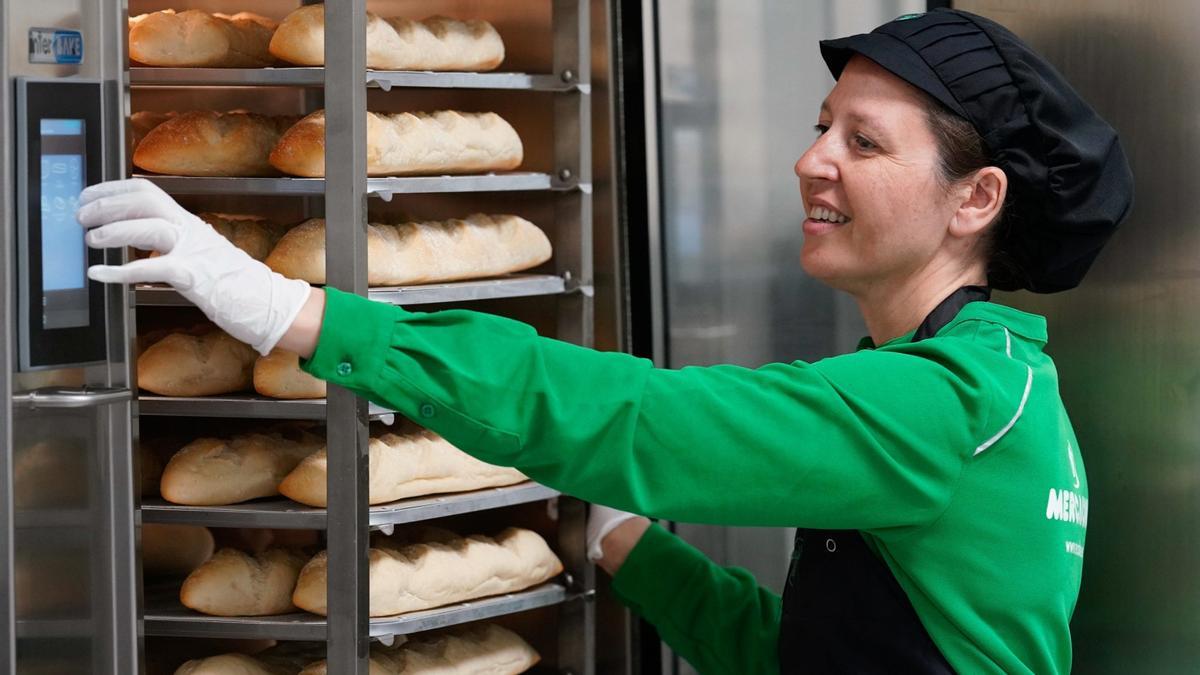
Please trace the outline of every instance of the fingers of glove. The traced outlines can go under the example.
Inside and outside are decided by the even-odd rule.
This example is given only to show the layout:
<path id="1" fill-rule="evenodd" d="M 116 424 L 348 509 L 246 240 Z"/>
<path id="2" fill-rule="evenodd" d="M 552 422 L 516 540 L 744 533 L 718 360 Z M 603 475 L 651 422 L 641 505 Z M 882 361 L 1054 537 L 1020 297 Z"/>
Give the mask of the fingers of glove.
<path id="1" fill-rule="evenodd" d="M 181 289 L 187 285 L 188 275 L 175 260 L 168 256 L 133 261 L 119 266 L 96 265 L 88 268 L 88 277 L 98 282 L 131 284 L 138 283 L 167 283 Z"/>
<path id="2" fill-rule="evenodd" d="M 85 227 L 94 227 L 117 221 L 144 218 L 161 218 L 175 222 L 181 222 L 181 216 L 190 215 L 167 195 L 137 192 L 99 198 L 80 208 L 76 213 L 78 222 Z"/>
<path id="3" fill-rule="evenodd" d="M 130 246 L 140 249 L 157 251 L 163 253 L 170 252 L 176 245 L 179 235 L 179 229 L 169 222 L 160 218 L 143 218 L 115 222 L 93 229 L 86 234 L 85 239 L 88 245 L 94 248 L 113 248 Z"/>
<path id="4" fill-rule="evenodd" d="M 148 180 L 141 178 L 128 179 L 109 181 L 89 186 L 80 193 L 78 205 L 83 206 L 103 198 L 126 194 L 139 194 L 147 196 L 153 194 L 166 195 L 160 188 Z"/>

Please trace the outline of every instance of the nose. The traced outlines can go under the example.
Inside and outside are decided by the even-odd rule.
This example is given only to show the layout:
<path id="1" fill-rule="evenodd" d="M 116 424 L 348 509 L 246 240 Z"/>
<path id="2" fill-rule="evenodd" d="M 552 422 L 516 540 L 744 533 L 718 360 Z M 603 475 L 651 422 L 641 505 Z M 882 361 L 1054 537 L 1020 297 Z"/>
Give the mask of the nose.
<path id="1" fill-rule="evenodd" d="M 802 181 L 815 179 L 836 180 L 838 175 L 837 166 L 830 148 L 831 135 L 827 132 L 817 138 L 795 163 L 794 172 Z"/>

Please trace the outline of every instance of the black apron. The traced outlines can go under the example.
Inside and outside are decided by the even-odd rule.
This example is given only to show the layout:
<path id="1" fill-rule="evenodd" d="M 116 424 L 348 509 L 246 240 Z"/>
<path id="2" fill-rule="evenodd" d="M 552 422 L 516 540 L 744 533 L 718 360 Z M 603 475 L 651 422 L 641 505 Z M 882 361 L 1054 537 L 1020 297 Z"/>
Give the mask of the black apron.
<path id="1" fill-rule="evenodd" d="M 798 529 L 784 595 L 779 640 L 780 672 L 786 675 L 802 673 L 954 673 L 926 631 L 902 588 L 883 561 L 870 550 L 859 531 Z M 990 288 L 969 286 L 957 290 L 932 311 L 913 336 L 914 342 L 934 335 L 969 302 L 989 300 Z"/>

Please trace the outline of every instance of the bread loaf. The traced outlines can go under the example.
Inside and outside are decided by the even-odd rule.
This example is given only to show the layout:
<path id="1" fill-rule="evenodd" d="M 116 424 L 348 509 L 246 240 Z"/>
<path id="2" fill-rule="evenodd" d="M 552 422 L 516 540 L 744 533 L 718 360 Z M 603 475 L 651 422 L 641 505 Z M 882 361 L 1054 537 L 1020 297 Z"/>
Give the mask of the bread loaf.
<path id="1" fill-rule="evenodd" d="M 418 528 L 420 542 L 405 544 L 403 539 L 382 537 L 369 552 L 370 617 L 391 616 L 499 594 L 519 591 L 550 579 L 562 571 L 562 564 L 539 534 L 525 529 L 507 528 L 494 538 L 481 535 L 460 538 L 449 532 L 432 528 Z M 303 568 L 292 599 L 296 606 L 324 616 L 327 610 L 326 586 L 327 556 L 322 551 Z"/>
<path id="2" fill-rule="evenodd" d="M 150 131 L 169 119 L 173 118 L 178 113 L 172 112 L 165 113 L 149 111 L 137 111 L 130 116 L 130 150 L 137 148 L 141 141 Z"/>
<path id="3" fill-rule="evenodd" d="M 208 528 L 202 526 L 150 523 L 144 523 L 141 532 L 143 573 L 149 576 L 181 576 L 189 574 L 212 556 L 214 549 L 214 539 Z"/>
<path id="4" fill-rule="evenodd" d="M 433 432 L 421 429 L 401 435 L 386 433 L 369 440 L 369 503 L 373 505 L 421 495 L 466 491 L 519 483 L 527 478 L 516 469 L 491 465 L 467 455 Z M 296 501 L 312 506 L 327 507 L 327 455 L 324 448 L 303 460 L 279 485 L 279 492 Z"/>
<path id="5" fill-rule="evenodd" d="M 12 457 L 12 491 L 13 506 L 18 510 L 57 509 L 87 509 L 89 504 L 89 476 L 79 468 L 91 456 L 82 439 L 61 436 L 18 447 Z"/>
<path id="6" fill-rule="evenodd" d="M 454 111 L 440 111 L 432 113 L 367 113 L 367 171 L 369 176 L 429 175 L 478 173 L 518 168 L 523 158 L 523 148 L 520 138 L 510 124 L 494 113 L 462 113 Z M 320 110 L 307 116 L 285 132 L 270 154 L 270 164 L 284 173 L 308 177 L 322 177 L 325 171 L 325 112 Z"/>
<path id="7" fill-rule="evenodd" d="M 180 332 L 173 333 L 146 348 L 137 359 L 138 386 L 143 389 L 165 396 L 206 396 L 245 391 L 252 383 L 253 365 L 258 356 L 254 349 L 219 330 L 214 329 L 197 335 Z"/>
<path id="8" fill-rule="evenodd" d="M 192 111 L 180 114 L 161 123 L 148 132 L 134 152 L 133 164 L 142 169 L 156 173 L 189 176 L 277 176 L 268 159 L 272 149 L 283 134 L 298 118 L 291 116 L 268 116 L 245 112 Z"/>
<path id="9" fill-rule="evenodd" d="M 233 504 L 256 498 L 277 495 L 279 482 L 306 457 L 323 447 L 325 438 L 300 429 L 242 434 L 229 439 L 202 438 L 190 443 L 173 456 L 163 471 L 160 488 L 163 499 L 178 504 L 203 506 Z"/>
<path id="10" fill-rule="evenodd" d="M 232 16 L 195 10 L 176 12 L 168 9 L 131 18 L 129 25 L 129 53 L 132 60 L 143 65 L 171 67 L 263 67 L 276 62 L 268 50 L 276 25 L 273 20 L 248 12 L 241 12 Z"/>
<path id="11" fill-rule="evenodd" d="M 261 395 L 283 399 L 303 399 L 324 398 L 326 394 L 326 382 L 308 374 L 300 369 L 298 353 L 275 348 L 267 355 L 258 359 L 254 367 L 253 378 L 255 390 Z"/>
<path id="12" fill-rule="evenodd" d="M 398 18 L 383 18 L 368 11 L 366 30 L 366 63 L 368 68 L 386 70 L 475 71 L 487 71 L 496 68 L 504 59 L 504 42 L 492 25 L 482 20 L 461 21 L 444 17 L 433 17 L 420 21 Z M 270 53 L 280 59 L 297 65 L 310 66 L 324 65 L 324 5 L 310 5 L 295 10 L 281 22 L 270 42 Z"/>
<path id="13" fill-rule="evenodd" d="M 464 219 L 402 223 L 394 225 L 369 224 L 367 241 L 367 273 L 369 286 L 393 286 L 442 282 L 501 275 L 534 267 L 548 260 L 552 253 L 550 241 L 541 229 L 519 216 L 473 214 Z M 321 284 L 325 283 L 325 220 L 311 219 L 291 229 L 284 235 L 266 260 L 267 265 L 284 276 Z"/>
<path id="14" fill-rule="evenodd" d="M 515 675 L 529 670 L 540 661 L 540 655 L 517 634 L 496 624 L 470 624 L 439 632 L 418 634 L 388 647 L 373 643 L 370 654 L 370 675 L 502 675 Z M 323 660 L 304 668 L 299 675 L 327 675 L 327 663 Z"/>
<path id="15" fill-rule="evenodd" d="M 307 665 L 323 657 L 325 652 L 324 645 L 317 645 L 306 643 L 281 643 L 252 655 L 241 653 L 228 653 L 188 661 L 174 671 L 176 675 L 295 675 Z"/>
<path id="16" fill-rule="evenodd" d="M 264 261 L 276 244 L 288 230 L 288 226 L 280 224 L 258 216 L 211 213 L 198 213 L 198 217 L 205 221 L 226 239 L 258 261 Z"/>
<path id="17" fill-rule="evenodd" d="M 188 576 L 181 587 L 180 600 L 185 606 L 206 614 L 218 616 L 259 616 L 283 614 L 295 611 L 291 597 L 299 573 L 308 558 L 302 552 L 275 547 L 257 555 L 250 555 L 232 548 L 223 548 Z"/>

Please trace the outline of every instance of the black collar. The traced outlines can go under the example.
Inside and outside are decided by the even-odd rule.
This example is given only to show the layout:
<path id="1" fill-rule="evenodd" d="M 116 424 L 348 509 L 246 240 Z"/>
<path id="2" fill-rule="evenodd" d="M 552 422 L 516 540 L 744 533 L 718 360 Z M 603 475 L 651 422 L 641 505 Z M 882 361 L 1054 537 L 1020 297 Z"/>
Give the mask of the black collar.
<path id="1" fill-rule="evenodd" d="M 964 306 L 972 302 L 990 300 L 991 290 L 988 286 L 964 286 L 953 293 L 945 299 L 926 317 L 913 336 L 912 342 L 916 342 L 933 336 L 956 316 Z"/>

